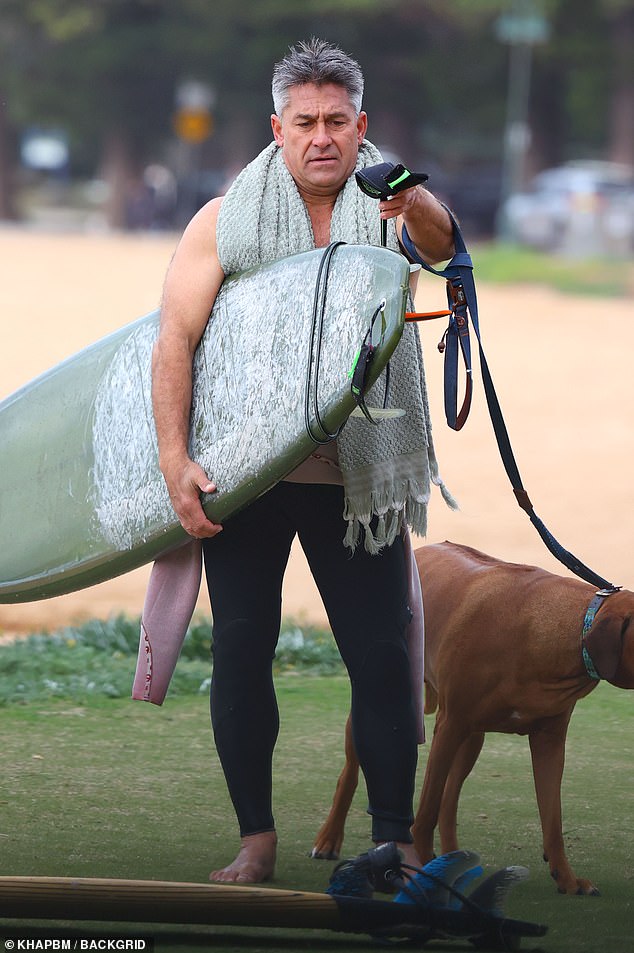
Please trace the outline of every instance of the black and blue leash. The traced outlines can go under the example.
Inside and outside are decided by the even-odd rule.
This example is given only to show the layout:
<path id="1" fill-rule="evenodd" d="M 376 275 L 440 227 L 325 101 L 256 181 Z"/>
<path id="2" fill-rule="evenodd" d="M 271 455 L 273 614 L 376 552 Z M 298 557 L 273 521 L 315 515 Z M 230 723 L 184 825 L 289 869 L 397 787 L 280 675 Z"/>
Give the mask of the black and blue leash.
<path id="1" fill-rule="evenodd" d="M 620 588 L 596 573 L 560 544 L 537 515 L 521 478 L 483 347 L 479 326 L 477 297 L 472 260 L 459 227 L 452 213 L 448 210 L 453 226 L 455 253 L 445 268 L 435 269 L 422 259 L 404 227 L 402 233 L 402 243 L 409 257 L 429 272 L 446 279 L 448 302 L 452 312 L 444 340 L 445 344 L 444 373 L 445 377 L 444 398 L 447 423 L 452 429 L 459 430 L 464 424 L 469 413 L 473 382 L 473 374 L 469 327 L 470 319 L 478 345 L 480 366 L 487 405 L 503 464 L 518 504 L 526 513 L 551 554 L 576 575 L 602 590 L 614 592 Z M 461 409 L 457 412 L 458 371 L 460 351 L 464 360 L 466 375 L 466 392 Z"/>
<path id="2" fill-rule="evenodd" d="M 310 338 L 304 396 L 304 410 L 305 428 L 311 440 L 318 445 L 324 445 L 337 437 L 342 427 L 331 432 L 327 427 L 320 413 L 318 398 L 322 345 L 328 282 L 333 255 L 338 248 L 346 243 L 340 241 L 333 241 L 326 247 L 320 260 L 314 291 Z M 310 411 L 316 420 L 313 425 Z"/>
<path id="3" fill-rule="evenodd" d="M 448 327 L 443 338 L 444 356 L 444 404 L 447 423 L 453 430 L 461 430 L 470 412 L 473 387 L 473 372 L 469 325 L 470 319 L 478 344 L 480 365 L 487 405 L 503 464 L 512 486 L 518 504 L 526 513 L 551 554 L 576 575 L 605 592 L 614 592 L 620 589 L 593 571 L 560 544 L 537 515 L 522 481 L 484 351 L 479 328 L 477 297 L 472 260 L 457 222 L 451 211 L 446 209 L 452 222 L 455 254 L 443 269 L 435 269 L 421 258 L 404 225 L 402 231 L 402 244 L 411 261 L 421 265 L 425 270 L 446 280 L 448 304 L 451 312 Z M 427 180 L 425 173 L 412 173 L 401 164 L 381 163 L 356 172 L 357 184 L 366 194 L 375 199 L 384 199 Z M 465 393 L 461 409 L 457 408 L 459 354 L 463 357 L 466 376 Z"/>

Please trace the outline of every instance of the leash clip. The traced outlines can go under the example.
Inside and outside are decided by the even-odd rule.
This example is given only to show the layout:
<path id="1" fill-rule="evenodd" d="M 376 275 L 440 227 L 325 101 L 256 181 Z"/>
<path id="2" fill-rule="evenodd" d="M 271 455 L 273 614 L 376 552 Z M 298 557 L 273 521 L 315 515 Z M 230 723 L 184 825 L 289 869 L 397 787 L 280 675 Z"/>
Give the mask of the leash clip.
<path id="1" fill-rule="evenodd" d="M 456 282 L 449 280 L 447 282 L 447 288 L 449 297 L 454 310 L 461 308 L 466 307 L 467 303 L 466 294 L 462 282 L 458 281 Z"/>

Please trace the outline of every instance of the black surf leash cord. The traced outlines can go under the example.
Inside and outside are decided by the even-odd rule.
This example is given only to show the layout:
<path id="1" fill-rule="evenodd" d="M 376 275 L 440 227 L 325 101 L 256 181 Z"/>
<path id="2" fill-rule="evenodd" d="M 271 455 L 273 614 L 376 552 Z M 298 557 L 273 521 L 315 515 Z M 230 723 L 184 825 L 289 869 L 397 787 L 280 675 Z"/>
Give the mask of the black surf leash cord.
<path id="1" fill-rule="evenodd" d="M 426 897 L 427 886 L 423 887 L 417 880 L 418 875 L 423 875 L 427 881 L 444 889 L 467 910 L 477 917 L 487 919 L 490 915 L 471 899 L 442 877 L 427 870 L 423 867 L 416 867 L 401 860 L 387 867 L 367 863 L 373 852 L 371 850 L 352 861 L 342 861 L 336 866 L 330 879 L 331 886 L 326 892 L 335 896 L 340 893 L 361 895 L 368 885 L 375 889 L 385 892 L 385 888 L 398 890 L 405 894 L 415 905 L 428 906 L 428 901 Z"/>
<path id="2" fill-rule="evenodd" d="M 304 411 L 305 429 L 314 444 L 323 445 L 336 438 L 344 427 L 343 423 L 335 433 L 329 431 L 322 417 L 318 402 L 318 393 L 324 322 L 329 273 L 335 249 L 347 243 L 338 240 L 328 245 L 323 253 L 316 278 L 312 315 L 309 351 L 304 400 Z M 354 361 L 352 369 L 349 375 L 351 379 L 351 392 L 357 404 L 370 422 L 379 423 L 371 415 L 365 403 L 366 378 L 377 347 L 372 342 L 373 330 L 379 315 L 383 315 L 386 303 L 383 299 L 373 313 L 368 329 Z M 387 406 L 389 390 L 389 363 L 386 367 L 386 376 L 383 407 Z M 317 427 L 316 428 L 311 418 L 311 408 Z"/>
<path id="3" fill-rule="evenodd" d="M 335 249 L 346 243 L 339 241 L 328 244 L 321 258 L 316 280 L 314 293 L 310 340 L 304 399 L 304 412 L 305 428 L 311 440 L 318 445 L 323 445 L 338 437 L 343 425 L 335 432 L 331 433 L 324 424 L 318 405 L 318 392 L 326 298 L 329 273 Z M 319 433 L 313 424 L 311 417 L 311 404 L 317 426 L 321 432 Z"/>
<path id="4" fill-rule="evenodd" d="M 451 211 L 446 209 L 452 222 L 455 248 L 455 255 L 444 269 L 434 269 L 420 257 L 404 226 L 402 232 L 402 243 L 409 257 L 429 272 L 446 279 L 448 302 L 452 312 L 444 338 L 445 350 L 445 412 L 448 425 L 455 430 L 461 429 L 469 413 L 472 389 L 472 367 L 469 334 L 469 315 L 477 338 L 485 396 L 502 461 L 518 504 L 526 513 L 551 554 L 576 575 L 602 590 L 616 591 L 622 587 L 612 584 L 589 568 L 559 543 L 534 511 L 532 503 L 523 485 L 483 348 L 479 327 L 477 299 L 472 262 L 459 227 Z M 458 361 L 459 347 L 463 357 L 467 380 L 465 399 L 460 412 L 456 412 Z"/>

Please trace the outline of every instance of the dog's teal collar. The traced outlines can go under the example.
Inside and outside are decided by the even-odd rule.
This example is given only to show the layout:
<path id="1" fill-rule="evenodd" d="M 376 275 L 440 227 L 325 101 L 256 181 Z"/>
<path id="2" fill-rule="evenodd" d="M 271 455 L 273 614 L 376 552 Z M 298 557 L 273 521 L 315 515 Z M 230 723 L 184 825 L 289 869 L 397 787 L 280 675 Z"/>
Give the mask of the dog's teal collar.
<path id="1" fill-rule="evenodd" d="M 589 605 L 584 618 L 582 630 L 582 655 L 587 674 L 591 678 L 596 681 L 602 680 L 598 673 L 591 657 L 585 641 L 586 637 L 592 626 L 596 615 L 606 598 L 607 598 L 619 589 L 616 588 L 602 589 L 597 592 Z"/>

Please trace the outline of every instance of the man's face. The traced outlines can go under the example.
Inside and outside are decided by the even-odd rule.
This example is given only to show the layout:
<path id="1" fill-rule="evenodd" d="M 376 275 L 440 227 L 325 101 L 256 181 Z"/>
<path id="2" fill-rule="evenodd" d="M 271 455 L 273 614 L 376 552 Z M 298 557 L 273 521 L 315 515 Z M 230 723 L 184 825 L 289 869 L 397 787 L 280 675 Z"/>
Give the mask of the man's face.
<path id="1" fill-rule="evenodd" d="M 357 116 L 347 93 L 342 87 L 332 84 L 321 85 L 307 84 L 291 87 L 289 102 L 281 117 L 273 115 L 271 121 L 275 140 L 282 149 L 286 165 L 303 195 L 319 197 L 336 196 L 355 168 L 359 146 L 363 140 L 367 127 L 367 117 L 363 111 Z"/>

